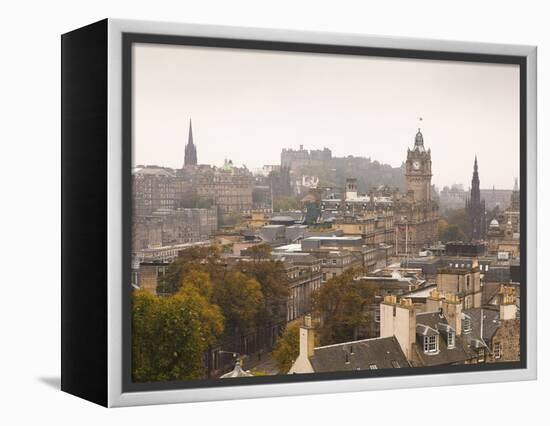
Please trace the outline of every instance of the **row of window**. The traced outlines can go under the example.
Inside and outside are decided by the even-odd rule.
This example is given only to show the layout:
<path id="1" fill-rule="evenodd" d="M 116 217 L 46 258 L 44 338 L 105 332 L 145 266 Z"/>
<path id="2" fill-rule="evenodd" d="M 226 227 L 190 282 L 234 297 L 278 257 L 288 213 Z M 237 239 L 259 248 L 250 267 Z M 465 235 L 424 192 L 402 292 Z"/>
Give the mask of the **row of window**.
<path id="1" fill-rule="evenodd" d="M 456 263 L 449 263 L 449 267 L 453 268 L 471 268 L 473 264 L 469 263 L 460 263 L 462 264 Z M 480 271 L 488 271 L 489 269 L 489 264 L 485 264 L 487 265 L 479 265 L 480 269 Z"/>

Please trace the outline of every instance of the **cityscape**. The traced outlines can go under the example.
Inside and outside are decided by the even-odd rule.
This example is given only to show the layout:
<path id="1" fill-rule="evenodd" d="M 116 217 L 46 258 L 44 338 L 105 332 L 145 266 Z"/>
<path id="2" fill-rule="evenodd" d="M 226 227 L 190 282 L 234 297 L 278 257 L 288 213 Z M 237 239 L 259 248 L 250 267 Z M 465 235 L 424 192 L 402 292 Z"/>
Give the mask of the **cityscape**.
<path id="1" fill-rule="evenodd" d="M 422 118 L 410 134 L 409 142 L 393 153 L 402 164 L 397 168 L 362 155 L 333 156 L 332 147 L 282 146 L 279 159 L 256 169 L 232 162 L 230 145 L 223 165 L 201 163 L 201 142 L 195 138 L 191 118 L 182 132 L 180 168 L 135 163 L 132 172 L 132 378 L 134 382 L 213 379 L 295 374 L 446 366 L 520 361 L 520 192 L 517 177 L 510 175 L 510 188 L 483 187 L 483 171 L 490 161 L 471 152 L 471 163 L 462 165 L 472 177 L 469 189 L 455 183 L 438 189 L 433 183 L 431 142 L 423 137 Z"/>

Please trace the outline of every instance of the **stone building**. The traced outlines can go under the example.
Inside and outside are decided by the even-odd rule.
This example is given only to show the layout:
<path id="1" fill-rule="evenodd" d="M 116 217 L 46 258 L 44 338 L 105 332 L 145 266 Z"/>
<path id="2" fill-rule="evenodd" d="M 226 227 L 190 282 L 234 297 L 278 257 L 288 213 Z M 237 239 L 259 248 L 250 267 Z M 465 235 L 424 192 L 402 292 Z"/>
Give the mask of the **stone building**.
<path id="1" fill-rule="evenodd" d="M 141 289 L 145 290 L 153 294 L 157 295 L 157 286 L 160 280 L 166 273 L 169 264 L 165 262 L 143 262 L 139 264 L 139 269 L 136 275 L 137 279 L 135 284 Z"/>
<path id="2" fill-rule="evenodd" d="M 417 308 L 408 297 L 399 300 L 396 296 L 386 296 L 380 306 L 380 336 L 385 338 L 395 336 L 409 362 L 414 367 L 421 367 L 464 364 L 476 364 L 488 362 L 518 361 L 520 357 L 519 321 L 516 316 L 516 306 L 514 298 L 503 285 L 503 302 L 498 309 L 488 309 L 481 307 L 464 309 L 460 296 L 455 293 L 440 294 L 438 290 L 432 290 L 430 301 L 425 312 L 418 312 Z"/>
<path id="3" fill-rule="evenodd" d="M 468 227 L 466 231 L 469 241 L 478 241 L 485 238 L 487 225 L 486 224 L 486 216 L 485 201 L 481 199 L 480 190 L 480 183 L 478 170 L 477 155 L 475 158 L 473 174 L 471 184 L 471 189 L 470 196 L 465 203 L 465 210 Z"/>
<path id="4" fill-rule="evenodd" d="M 312 293 L 321 287 L 322 280 L 321 265 L 321 261 L 313 256 L 309 255 L 303 256 L 293 256 L 285 257 L 284 263 L 289 281 L 289 295 L 287 303 L 287 321 L 290 322 L 311 312 Z"/>
<path id="5" fill-rule="evenodd" d="M 416 135 L 414 149 L 408 149 L 405 167 L 405 174 L 407 191 L 406 196 L 399 198 L 394 205 L 395 242 L 396 254 L 403 254 L 417 253 L 421 250 L 429 247 L 437 241 L 437 224 L 439 216 L 439 209 L 437 203 L 432 200 L 432 187 L 431 183 L 432 173 L 431 150 L 424 147 L 423 135 L 419 129 Z"/>
<path id="6" fill-rule="evenodd" d="M 162 224 L 162 244 L 166 245 L 205 241 L 211 238 L 216 232 L 218 228 L 218 217 L 216 207 L 207 209 L 195 208 L 187 208 L 174 210 L 160 209 L 153 213 L 152 217 L 161 219 Z"/>
<path id="7" fill-rule="evenodd" d="M 480 268 L 477 259 L 473 259 L 471 267 L 452 268 L 454 267 L 445 267 L 438 270 L 436 281 L 438 294 L 455 294 L 459 299 L 464 309 L 475 308 L 481 307 L 482 295 L 482 291 L 480 273 Z M 426 309 L 430 309 L 429 305 Z"/>
<path id="8" fill-rule="evenodd" d="M 520 216 L 520 196 L 518 183 L 516 179 L 512 193 L 510 197 L 510 206 L 490 222 L 487 235 L 489 253 L 493 254 L 506 253 L 508 257 L 519 258 L 520 254 L 520 231 L 521 227 Z"/>
<path id="9" fill-rule="evenodd" d="M 210 168 L 201 172 L 198 178 L 196 189 L 198 197 L 204 200 L 209 200 L 218 207 L 220 214 L 243 213 L 251 213 L 253 204 L 252 197 L 254 186 L 254 180 L 253 176 L 246 167 L 238 167 L 234 166 L 231 160 L 226 160 L 223 167 L 219 168 Z"/>
<path id="10" fill-rule="evenodd" d="M 304 166 L 319 166 L 324 164 L 332 159 L 332 154 L 330 149 L 326 148 L 322 150 L 305 150 L 301 144 L 298 150 L 290 149 L 283 149 L 281 153 L 281 166 L 286 167 L 293 171 Z"/>
<path id="11" fill-rule="evenodd" d="M 290 174 L 290 167 L 283 165 L 270 172 L 268 176 L 268 180 L 271 192 L 273 199 L 277 199 L 283 197 L 288 197 L 292 195 L 291 179 Z"/>
<path id="12" fill-rule="evenodd" d="M 150 247 L 157 247 L 162 246 L 162 239 L 163 235 L 162 228 L 162 221 L 159 217 L 145 216 L 136 216 L 132 222 L 132 248 L 133 252 Z"/>
<path id="13" fill-rule="evenodd" d="M 157 209 L 170 209 L 174 208 L 175 202 L 175 173 L 170 169 L 154 166 L 139 166 L 132 171 L 132 190 L 133 216 L 138 217 L 150 215 Z"/>
<path id="14" fill-rule="evenodd" d="M 333 229 L 342 231 L 344 235 L 360 235 L 364 240 L 367 245 L 373 245 L 386 244 L 393 245 L 395 240 L 394 215 L 392 209 L 381 209 L 383 210 L 368 211 L 362 215 L 352 216 L 347 216 L 335 219 L 332 225 Z"/>
<path id="15" fill-rule="evenodd" d="M 218 228 L 217 208 L 201 209 L 196 208 L 188 209 L 158 209 L 149 216 L 136 217 L 133 222 L 132 237 L 132 246 L 134 252 L 147 248 L 166 246 L 187 243 L 205 241 L 209 239 L 214 235 Z"/>

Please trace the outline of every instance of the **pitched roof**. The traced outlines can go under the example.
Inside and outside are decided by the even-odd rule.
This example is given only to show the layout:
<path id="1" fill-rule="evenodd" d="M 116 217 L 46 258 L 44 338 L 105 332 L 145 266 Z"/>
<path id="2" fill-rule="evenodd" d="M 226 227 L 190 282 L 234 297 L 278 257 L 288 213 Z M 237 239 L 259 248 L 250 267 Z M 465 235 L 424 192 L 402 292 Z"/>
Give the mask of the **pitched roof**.
<path id="1" fill-rule="evenodd" d="M 477 348 L 485 345 L 489 346 L 490 341 L 498 329 L 501 325 L 500 316 L 499 311 L 490 309 L 479 308 L 465 309 L 463 313 L 469 316 L 471 321 L 471 331 L 468 333 L 463 333 L 463 340 L 472 348 Z M 482 319 L 482 314 L 483 316 L 483 322 Z"/>
<path id="2" fill-rule="evenodd" d="M 450 348 L 447 346 L 447 333 L 450 331 L 455 331 L 448 323 L 447 318 L 438 311 L 434 312 L 424 312 L 416 314 L 417 330 L 417 337 L 415 346 L 416 360 L 421 366 L 428 366 L 447 365 L 461 363 L 472 357 L 464 348 L 464 344 L 460 336 L 455 335 L 455 346 Z M 438 345 L 439 351 L 435 353 L 424 353 L 424 336 L 431 336 L 433 335 L 438 336 Z"/>
<path id="3" fill-rule="evenodd" d="M 315 353 L 310 359 L 311 364 L 315 372 L 350 371 L 389 368 L 404 368 L 410 366 L 396 338 L 392 337 L 376 338 L 348 342 L 315 348 Z"/>

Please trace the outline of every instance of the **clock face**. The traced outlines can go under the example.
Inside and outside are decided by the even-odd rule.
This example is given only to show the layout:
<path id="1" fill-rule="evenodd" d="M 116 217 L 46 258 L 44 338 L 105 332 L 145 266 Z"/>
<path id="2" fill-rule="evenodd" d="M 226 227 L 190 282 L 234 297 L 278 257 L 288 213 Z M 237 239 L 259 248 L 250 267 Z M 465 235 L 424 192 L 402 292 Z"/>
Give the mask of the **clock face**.
<path id="1" fill-rule="evenodd" d="M 412 164 L 414 170 L 419 170 L 421 165 L 419 161 L 414 161 Z"/>

